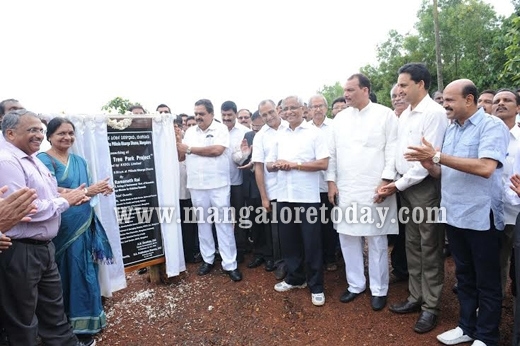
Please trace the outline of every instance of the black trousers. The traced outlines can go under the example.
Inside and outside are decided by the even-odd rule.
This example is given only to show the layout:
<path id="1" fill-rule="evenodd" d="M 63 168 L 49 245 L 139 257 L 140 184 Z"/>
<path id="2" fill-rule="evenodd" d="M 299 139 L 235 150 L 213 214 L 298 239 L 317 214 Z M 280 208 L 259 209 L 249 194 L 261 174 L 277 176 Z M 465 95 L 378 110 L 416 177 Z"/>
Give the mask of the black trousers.
<path id="1" fill-rule="evenodd" d="M 245 207 L 245 200 L 243 192 L 243 189 L 241 185 L 231 185 L 230 190 L 230 204 L 234 209 L 234 220 L 236 220 L 234 232 L 237 250 L 237 256 L 242 257 L 247 251 L 247 233 L 248 229 L 244 227 L 239 221 L 240 217 L 240 209 Z"/>
<path id="2" fill-rule="evenodd" d="M 321 204 L 320 208 L 324 208 L 325 212 L 325 220 L 320 220 L 321 231 L 324 263 L 326 264 L 335 263 L 336 261 L 336 251 L 338 247 L 339 243 L 339 236 L 337 232 L 334 228 L 331 218 L 331 212 L 333 205 L 329 202 L 327 193 L 320 193 Z M 321 210 L 319 215 L 321 216 Z"/>
<path id="3" fill-rule="evenodd" d="M 45 245 L 36 245 L 13 241 L 11 248 L 0 253 L 0 320 L 6 330 L 11 345 L 36 346 L 38 333 L 44 344 L 50 346 L 71 346 L 76 345 L 78 341 L 72 330 L 64 310 L 61 281 L 55 259 L 55 248 L 52 242 Z"/>
<path id="4" fill-rule="evenodd" d="M 515 294 L 516 299 L 515 302 L 514 331 L 513 329 L 512 345 L 516 346 L 520 345 L 520 285 L 517 283 L 520 283 L 520 213 L 517 217 L 516 222 L 514 236 L 514 286 L 516 291 Z"/>
<path id="5" fill-rule="evenodd" d="M 502 303 L 502 295 L 500 265 L 499 259 L 501 239 L 501 232 L 496 230 L 493 225 L 489 231 L 480 231 L 456 228 L 450 225 L 446 225 L 448 239 L 456 267 L 456 276 L 458 284 L 459 314 L 459 327 L 468 335 L 483 342 L 487 345 L 497 345 L 499 341 L 499 331 Z"/>
<path id="6" fill-rule="evenodd" d="M 253 242 L 253 250 L 255 257 L 260 257 L 266 260 L 273 260 L 273 242 L 270 219 L 267 216 L 262 207 L 261 198 L 246 198 L 246 205 L 249 209 L 253 208 L 249 215 L 249 220 L 251 224 L 250 230 Z"/>
<path id="7" fill-rule="evenodd" d="M 181 225 L 183 241 L 184 256 L 186 261 L 189 262 L 193 261 L 196 254 L 200 253 L 198 238 L 198 230 L 192 204 L 191 199 L 187 199 L 183 200 L 179 200 L 180 204 L 181 212 Z"/>
<path id="8" fill-rule="evenodd" d="M 300 203 L 278 202 L 278 223 L 281 248 L 287 272 L 285 280 L 288 284 L 295 285 L 300 285 L 306 282 L 312 293 L 322 293 L 324 289 L 323 284 L 323 261 L 321 237 L 319 217 L 313 223 L 306 219 L 306 212 L 308 208 L 315 208 L 319 211 L 320 203 Z M 292 216 L 290 220 L 286 217 L 289 212 Z M 302 222 L 296 222 L 297 219 Z"/>

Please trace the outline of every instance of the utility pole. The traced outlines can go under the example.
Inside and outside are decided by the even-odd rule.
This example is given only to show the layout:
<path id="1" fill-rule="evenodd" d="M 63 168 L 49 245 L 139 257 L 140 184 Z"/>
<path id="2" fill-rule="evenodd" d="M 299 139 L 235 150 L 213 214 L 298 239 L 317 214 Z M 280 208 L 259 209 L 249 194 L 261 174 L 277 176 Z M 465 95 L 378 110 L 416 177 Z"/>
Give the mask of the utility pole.
<path id="1" fill-rule="evenodd" d="M 438 4 L 437 0 L 433 0 L 433 16 L 434 22 L 435 40 L 436 62 L 437 74 L 437 78 L 438 90 L 444 90 L 443 80 L 442 69 L 443 71 L 442 64 L 442 60 L 440 42 L 439 24 L 438 15 Z"/>

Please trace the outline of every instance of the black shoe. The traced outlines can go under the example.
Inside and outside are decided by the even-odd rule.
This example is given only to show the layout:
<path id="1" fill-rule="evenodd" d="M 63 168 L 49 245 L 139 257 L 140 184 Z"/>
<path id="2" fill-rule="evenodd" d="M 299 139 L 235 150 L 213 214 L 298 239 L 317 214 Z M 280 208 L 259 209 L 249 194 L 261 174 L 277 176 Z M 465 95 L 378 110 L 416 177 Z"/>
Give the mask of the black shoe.
<path id="1" fill-rule="evenodd" d="M 200 253 L 197 253 L 192 256 L 186 258 L 186 263 L 199 263 L 203 261 L 202 257 Z"/>
<path id="2" fill-rule="evenodd" d="M 9 344 L 8 338 L 5 329 L 1 328 L 0 329 L 0 346 L 8 346 Z"/>
<path id="3" fill-rule="evenodd" d="M 383 309 L 386 305 L 387 301 L 387 296 L 372 296 L 371 299 L 371 306 L 374 311 L 378 311 Z"/>
<path id="4" fill-rule="evenodd" d="M 417 303 L 412 303 L 407 300 L 403 302 L 391 305 L 389 308 L 389 310 L 395 313 L 403 314 L 415 312 L 419 312 L 421 309 L 421 303 L 415 302 Z"/>
<path id="5" fill-rule="evenodd" d="M 414 327 L 414 331 L 421 334 L 425 333 L 430 331 L 436 327 L 437 323 L 438 316 L 430 312 L 426 311 L 422 311 Z"/>
<path id="6" fill-rule="evenodd" d="M 267 260 L 265 263 L 265 271 L 270 272 L 274 271 L 276 268 L 275 262 L 272 260 Z"/>
<path id="7" fill-rule="evenodd" d="M 458 294 L 458 282 L 456 282 L 452 288 L 452 292 L 455 294 Z"/>
<path id="8" fill-rule="evenodd" d="M 204 262 L 203 262 L 199 269 L 197 273 L 200 277 L 201 276 L 208 274 L 213 268 L 214 266 L 215 265 Z"/>
<path id="9" fill-rule="evenodd" d="M 265 262 L 264 258 L 260 257 L 256 257 L 246 266 L 249 268 L 254 268 L 258 267 Z"/>
<path id="10" fill-rule="evenodd" d="M 143 274 L 147 273 L 148 270 L 146 266 L 145 268 L 141 268 L 136 272 L 140 275 L 144 275 Z"/>
<path id="11" fill-rule="evenodd" d="M 283 280 L 285 277 L 287 273 L 285 265 L 282 261 L 281 263 L 278 264 L 276 269 L 274 272 L 275 278 L 278 280 Z"/>
<path id="12" fill-rule="evenodd" d="M 351 302 L 352 301 L 358 297 L 362 292 L 358 293 L 354 293 L 347 290 L 349 289 L 347 289 L 340 298 L 340 302 L 345 303 Z"/>
<path id="13" fill-rule="evenodd" d="M 94 346 L 96 345 L 96 341 L 91 337 L 78 337 L 78 343 L 75 345 L 80 346 Z"/>
<path id="14" fill-rule="evenodd" d="M 227 274 L 228 274 L 232 281 L 237 282 L 242 280 L 242 276 L 241 272 L 237 269 L 236 269 L 228 271 L 224 270 L 222 271 Z"/>

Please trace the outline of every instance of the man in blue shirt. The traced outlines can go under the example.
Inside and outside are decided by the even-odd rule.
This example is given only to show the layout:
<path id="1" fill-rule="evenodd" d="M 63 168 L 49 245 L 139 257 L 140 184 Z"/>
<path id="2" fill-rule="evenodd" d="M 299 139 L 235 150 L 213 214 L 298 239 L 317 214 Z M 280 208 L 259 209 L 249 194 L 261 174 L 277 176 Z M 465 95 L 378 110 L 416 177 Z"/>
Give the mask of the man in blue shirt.
<path id="1" fill-rule="evenodd" d="M 433 177 L 441 177 L 441 204 L 446 216 L 446 230 L 456 268 L 460 309 L 459 326 L 436 337 L 440 342 L 449 345 L 472 341 L 475 346 L 498 345 L 502 298 L 499 255 L 500 249 L 500 232 L 504 227 L 501 177 L 509 140 L 508 129 L 499 118 L 488 115 L 481 109 L 477 109 L 477 90 L 472 80 L 462 79 L 450 83 L 443 92 L 444 104 L 448 118 L 453 121 L 446 132 L 441 152 L 435 150 L 431 144 L 423 139 L 423 147 L 410 147 L 411 151 L 404 156 L 411 161 L 420 161 Z"/>

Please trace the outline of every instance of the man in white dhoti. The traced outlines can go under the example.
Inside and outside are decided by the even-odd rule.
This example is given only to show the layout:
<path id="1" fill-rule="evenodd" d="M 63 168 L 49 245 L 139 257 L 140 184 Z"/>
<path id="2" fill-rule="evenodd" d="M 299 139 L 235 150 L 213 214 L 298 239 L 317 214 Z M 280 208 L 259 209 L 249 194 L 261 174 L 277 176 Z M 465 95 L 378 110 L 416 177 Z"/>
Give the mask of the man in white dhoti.
<path id="1" fill-rule="evenodd" d="M 389 280 L 388 249 L 387 234 L 398 234 L 396 197 L 392 196 L 386 199 L 377 195 L 378 187 L 395 179 L 395 148 L 397 137 L 397 119 L 391 109 L 369 101 L 370 83 L 367 77 L 361 74 L 354 74 L 347 80 L 344 90 L 346 102 L 349 107 L 339 113 L 333 122 L 329 145 L 331 156 L 326 176 L 329 200 L 339 206 L 335 214 L 335 227 L 338 232 L 346 270 L 346 276 L 349 287 L 339 300 L 345 303 L 352 301 L 366 290 L 366 279 L 364 273 L 363 248 L 363 236 L 368 243 L 369 273 L 372 309 L 376 311 L 383 309 L 386 304 Z"/>

